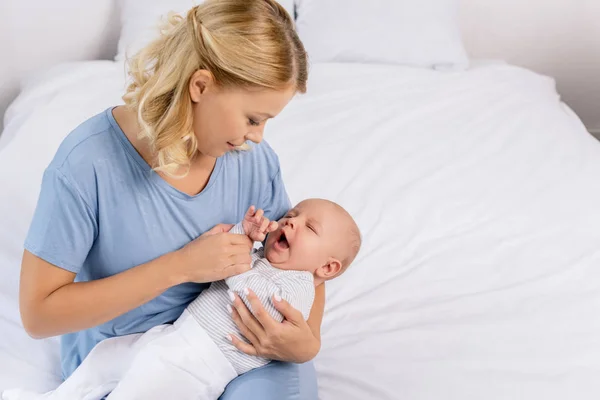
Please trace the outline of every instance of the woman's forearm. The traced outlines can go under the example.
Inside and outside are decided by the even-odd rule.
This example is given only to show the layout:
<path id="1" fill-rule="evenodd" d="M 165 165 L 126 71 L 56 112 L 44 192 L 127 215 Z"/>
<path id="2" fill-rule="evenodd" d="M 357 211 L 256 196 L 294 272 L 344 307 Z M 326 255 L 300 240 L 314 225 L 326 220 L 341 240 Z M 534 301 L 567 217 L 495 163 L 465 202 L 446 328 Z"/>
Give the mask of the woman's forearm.
<path id="1" fill-rule="evenodd" d="M 37 338 L 49 337 L 77 331 L 97 326 L 115 318 L 155 298 L 169 288 L 184 281 L 173 273 L 173 267 L 176 263 L 177 253 L 171 253 L 144 264 L 106 278 L 85 282 L 73 282 L 74 274 L 68 271 L 61 270 L 25 251 L 23 259 L 21 282 L 37 282 L 33 285 L 21 285 L 21 314 L 25 328 L 30 335 Z M 30 279 L 33 274 L 43 275 L 48 279 Z M 50 292 L 44 290 L 44 284 L 49 288 L 57 288 Z"/>
<path id="2" fill-rule="evenodd" d="M 315 354 L 319 351 L 320 347 L 321 337 L 321 326 L 324 313 L 325 299 L 325 285 L 324 283 L 315 288 L 315 297 L 311 311 L 307 322 L 313 334 L 318 341 L 319 347 Z"/>

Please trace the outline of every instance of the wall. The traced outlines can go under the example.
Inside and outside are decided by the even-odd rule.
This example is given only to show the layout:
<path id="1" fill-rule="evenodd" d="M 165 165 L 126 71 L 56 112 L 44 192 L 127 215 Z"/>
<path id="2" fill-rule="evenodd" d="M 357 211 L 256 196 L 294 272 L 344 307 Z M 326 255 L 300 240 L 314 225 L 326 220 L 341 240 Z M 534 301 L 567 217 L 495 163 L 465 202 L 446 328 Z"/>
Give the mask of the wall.
<path id="1" fill-rule="evenodd" d="M 464 40 L 471 54 L 481 58 L 497 58 L 506 59 L 511 63 L 529 68 L 556 78 L 559 92 L 563 98 L 580 116 L 590 131 L 600 134 L 600 0 L 461 0 L 461 18 Z"/>
<path id="2" fill-rule="evenodd" d="M 110 58 L 114 57 L 119 30 L 117 26 L 119 22 L 117 0 L 59 0 L 55 1 L 41 0 L 0 0 L 0 133 L 5 109 L 18 93 L 20 79 L 27 75 L 64 61 L 69 61 Z"/>
<path id="3" fill-rule="evenodd" d="M 600 0 L 461 0 L 461 20 L 466 44 L 472 57 L 505 59 L 511 62 L 555 77 L 564 100 L 576 110 L 590 130 L 600 131 Z M 21 77 L 60 61 L 111 58 L 116 51 L 118 17 L 117 2 L 123 0 L 96 0 L 92 1 L 70 0 L 0 0 L 0 116 L 18 91 L 18 81 Z"/>

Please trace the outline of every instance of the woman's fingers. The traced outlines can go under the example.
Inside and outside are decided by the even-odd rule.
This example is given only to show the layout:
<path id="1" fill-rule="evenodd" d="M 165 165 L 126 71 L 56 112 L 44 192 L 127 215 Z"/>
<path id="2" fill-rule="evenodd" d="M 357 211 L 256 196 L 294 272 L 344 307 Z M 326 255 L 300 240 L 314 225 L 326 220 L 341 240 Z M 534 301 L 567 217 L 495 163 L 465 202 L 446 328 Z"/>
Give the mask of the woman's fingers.
<path id="1" fill-rule="evenodd" d="M 298 324 L 304 322 L 304 318 L 301 312 L 293 307 L 284 299 L 279 296 L 275 295 L 273 298 L 273 303 L 275 308 L 284 316 L 285 320 L 297 325 Z M 253 307 L 255 305 L 251 303 Z"/>
<path id="2" fill-rule="evenodd" d="M 227 233 L 227 239 L 229 242 L 229 244 L 236 245 L 246 245 L 252 247 L 252 241 L 246 235 L 242 235 Z"/>
<path id="3" fill-rule="evenodd" d="M 221 277 L 217 278 L 217 280 L 220 279 L 225 279 L 229 277 L 241 274 L 250 270 L 250 264 L 234 264 L 227 266 L 223 269 Z"/>
<path id="4" fill-rule="evenodd" d="M 252 314 L 250 311 L 239 297 L 240 296 L 235 295 L 235 299 L 233 305 L 239 315 L 241 319 L 241 323 L 256 336 L 259 342 L 264 336 L 264 328 Z"/>
<path id="5" fill-rule="evenodd" d="M 277 230 L 278 226 L 278 222 L 276 221 L 271 221 L 268 226 L 267 229 L 267 233 L 273 232 L 273 231 Z"/>
<path id="6" fill-rule="evenodd" d="M 225 234 L 228 235 L 227 242 L 223 245 L 227 247 L 225 250 L 229 255 L 236 254 L 243 254 L 241 253 L 249 254 L 251 251 L 253 246 L 253 242 L 247 235 Z M 229 244 L 229 246 L 226 245 Z"/>
<path id="7" fill-rule="evenodd" d="M 202 235 L 203 237 L 204 235 L 208 236 L 216 234 L 228 232 L 232 229 L 234 225 L 230 224 L 219 224 L 214 227 Z"/>
<path id="8" fill-rule="evenodd" d="M 254 345 L 258 345 L 259 342 L 257 337 L 247 327 L 243 322 L 237 310 L 230 305 L 228 305 L 228 309 L 234 322 L 240 331 L 241 334 L 250 342 Z"/>
<path id="9" fill-rule="evenodd" d="M 254 346 L 250 344 L 246 343 L 238 338 L 238 337 L 232 334 L 231 333 L 228 337 L 228 338 L 236 348 L 244 353 L 245 353 L 252 356 L 258 356 L 258 353 Z"/>
<path id="10" fill-rule="evenodd" d="M 255 318 L 262 327 L 266 330 L 273 328 L 275 324 L 278 324 L 265 309 L 263 305 L 260 300 L 252 290 L 247 289 L 246 297 L 250 304 L 252 308 L 253 312 Z"/>
<path id="11" fill-rule="evenodd" d="M 250 265 L 252 260 L 250 253 L 246 252 L 237 252 L 230 254 L 230 255 L 228 259 L 230 265 L 241 264 L 245 264 Z"/>

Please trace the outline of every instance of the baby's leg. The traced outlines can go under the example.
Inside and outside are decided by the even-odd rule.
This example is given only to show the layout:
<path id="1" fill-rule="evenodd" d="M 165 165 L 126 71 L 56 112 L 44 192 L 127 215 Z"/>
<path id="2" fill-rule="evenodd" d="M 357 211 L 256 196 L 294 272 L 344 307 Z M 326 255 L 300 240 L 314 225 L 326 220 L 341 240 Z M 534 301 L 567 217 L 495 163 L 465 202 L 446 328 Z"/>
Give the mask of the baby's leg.
<path id="1" fill-rule="evenodd" d="M 98 343 L 71 376 L 62 383 L 56 390 L 44 394 L 40 394 L 19 389 L 5 391 L 2 395 L 2 400 L 92 400 L 101 399 L 115 387 L 118 380 L 133 357 L 134 346 L 142 334 L 110 338 Z"/>
<path id="2" fill-rule="evenodd" d="M 135 355 L 144 345 L 160 336 L 163 331 L 172 325 L 160 325 L 143 334 L 136 334 L 110 338 L 98 343 L 71 376 L 62 383 L 56 390 L 43 394 L 36 393 L 20 389 L 8 390 L 2 393 L 1 400 L 100 400 L 113 389 L 129 367 Z"/>
<path id="3" fill-rule="evenodd" d="M 137 354 L 130 368 L 114 390 L 106 400 L 155 400 L 196 398 L 206 400 L 217 399 L 223 391 L 226 384 L 237 375 L 234 369 L 207 334 L 196 322 L 193 318 L 184 312 L 181 318 L 176 322 L 173 330 L 166 335 L 148 344 Z"/>
<path id="4" fill-rule="evenodd" d="M 53 392 L 50 392 L 45 394 L 41 394 L 21 389 L 10 389 L 3 391 L 0 395 L 0 399 L 5 400 L 44 400 L 50 398 L 47 396 Z"/>
<path id="5" fill-rule="evenodd" d="M 56 389 L 47 400 L 62 400 L 73 399 L 92 400 L 101 399 L 113 389 L 124 374 L 133 359 L 138 348 L 137 343 L 143 335 L 139 333 L 125 336 L 110 338 L 98 343 L 71 376 Z"/>

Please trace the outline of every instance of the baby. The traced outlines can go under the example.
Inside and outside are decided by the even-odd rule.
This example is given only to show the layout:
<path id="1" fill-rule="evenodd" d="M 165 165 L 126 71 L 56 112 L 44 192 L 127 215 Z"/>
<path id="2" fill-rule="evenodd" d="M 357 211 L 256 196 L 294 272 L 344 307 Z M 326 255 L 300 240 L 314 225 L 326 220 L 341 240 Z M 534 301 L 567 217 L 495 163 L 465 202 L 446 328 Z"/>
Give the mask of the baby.
<path id="1" fill-rule="evenodd" d="M 217 399 L 230 381 L 240 374 L 267 364 L 270 360 L 242 353 L 231 343 L 230 334 L 242 335 L 230 316 L 230 305 L 235 292 L 250 309 L 246 296 L 247 288 L 253 291 L 273 318 L 282 322 L 283 317 L 272 304 L 272 297 L 285 299 L 308 319 L 314 298 L 315 287 L 343 273 L 357 255 L 361 243 L 360 232 L 352 217 L 340 206 L 330 201 L 310 198 L 300 203 L 278 222 L 268 220 L 260 210 L 250 207 L 241 223 L 232 228 L 231 233 L 247 234 L 254 241 L 261 242 L 266 238 L 265 246 L 252 254 L 252 267 L 249 271 L 214 283 L 194 300 L 173 325 L 160 325 L 145 333 L 111 338 L 97 344 L 76 371 L 56 390 L 42 395 L 29 393 L 18 389 L 5 391 L 2 400 L 28 400 L 32 399 L 57 400 L 86 400 L 101 399 L 109 393 L 108 400 L 165 399 Z"/>

